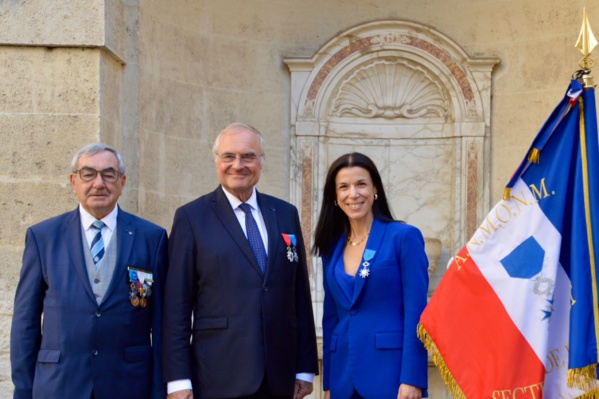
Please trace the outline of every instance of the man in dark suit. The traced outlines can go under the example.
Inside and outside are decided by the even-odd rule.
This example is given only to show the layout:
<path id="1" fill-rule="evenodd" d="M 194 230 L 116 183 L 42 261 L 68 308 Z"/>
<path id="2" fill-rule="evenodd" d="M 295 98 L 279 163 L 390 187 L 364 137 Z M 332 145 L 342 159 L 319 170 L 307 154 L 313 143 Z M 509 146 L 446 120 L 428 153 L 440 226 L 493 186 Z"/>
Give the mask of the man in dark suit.
<path id="1" fill-rule="evenodd" d="M 118 152 L 106 144 L 96 143 L 82 148 L 75 156 L 72 163 L 71 185 L 80 202 L 77 209 L 33 226 L 27 230 L 21 275 L 16 293 L 11 335 L 11 354 L 12 378 L 15 386 L 14 399 L 71 399 L 164 398 L 167 392 L 161 373 L 161 322 L 163 291 L 166 268 L 167 237 L 164 229 L 120 209 L 116 204 L 126 183 L 125 166 Z"/>
<path id="2" fill-rule="evenodd" d="M 256 191 L 264 158 L 263 137 L 255 128 L 236 122 L 225 128 L 216 139 L 213 151 L 220 185 L 215 191 L 179 208 L 175 215 L 169 243 L 169 272 L 167 277 L 164 314 L 164 372 L 170 398 L 302 398 L 312 392 L 312 382 L 318 368 L 315 333 L 304 246 L 297 209 L 286 202 Z"/>

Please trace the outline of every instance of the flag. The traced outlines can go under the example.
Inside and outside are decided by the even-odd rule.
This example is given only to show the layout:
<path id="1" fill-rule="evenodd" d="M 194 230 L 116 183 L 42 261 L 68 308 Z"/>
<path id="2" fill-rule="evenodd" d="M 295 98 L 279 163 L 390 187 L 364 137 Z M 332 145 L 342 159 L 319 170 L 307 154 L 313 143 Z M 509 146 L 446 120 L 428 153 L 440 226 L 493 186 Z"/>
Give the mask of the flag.
<path id="1" fill-rule="evenodd" d="M 572 80 L 565 96 L 543 126 L 505 190 L 503 199 L 491 210 L 467 244 L 453 259 L 421 317 L 418 332 L 454 398 L 491 399 L 588 398 L 599 398 L 597 378 L 599 322 L 597 265 L 599 260 L 599 151 L 594 89 L 584 89 L 578 80 Z"/>

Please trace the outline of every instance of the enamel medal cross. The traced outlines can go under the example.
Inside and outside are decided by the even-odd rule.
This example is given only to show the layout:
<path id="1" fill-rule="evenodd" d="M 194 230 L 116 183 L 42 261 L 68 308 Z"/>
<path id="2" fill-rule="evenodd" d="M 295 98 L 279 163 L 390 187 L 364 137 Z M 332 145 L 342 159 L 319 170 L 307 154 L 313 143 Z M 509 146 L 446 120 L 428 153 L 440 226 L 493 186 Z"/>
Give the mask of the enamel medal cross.
<path id="1" fill-rule="evenodd" d="M 365 249 L 363 257 L 363 261 L 361 267 L 359 271 L 359 275 L 360 277 L 365 279 L 366 278 L 370 275 L 370 262 L 374 256 L 376 252 L 376 251 L 368 249 Z"/>

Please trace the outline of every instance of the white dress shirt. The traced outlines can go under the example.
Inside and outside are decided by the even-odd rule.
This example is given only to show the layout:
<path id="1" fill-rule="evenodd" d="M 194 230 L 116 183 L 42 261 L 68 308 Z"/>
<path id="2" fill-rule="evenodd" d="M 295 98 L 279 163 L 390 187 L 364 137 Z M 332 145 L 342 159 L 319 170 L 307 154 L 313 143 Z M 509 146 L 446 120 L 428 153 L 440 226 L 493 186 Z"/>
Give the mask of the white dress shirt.
<path id="1" fill-rule="evenodd" d="M 116 228 L 118 211 L 118 206 L 115 206 L 113 210 L 101 220 L 106 225 L 101 229 L 105 251 L 107 251 L 112 235 Z M 97 231 L 92 225 L 97 219 L 84 209 L 80 203 L 79 208 L 81 222 L 87 241 L 87 247 L 89 248 Z"/>

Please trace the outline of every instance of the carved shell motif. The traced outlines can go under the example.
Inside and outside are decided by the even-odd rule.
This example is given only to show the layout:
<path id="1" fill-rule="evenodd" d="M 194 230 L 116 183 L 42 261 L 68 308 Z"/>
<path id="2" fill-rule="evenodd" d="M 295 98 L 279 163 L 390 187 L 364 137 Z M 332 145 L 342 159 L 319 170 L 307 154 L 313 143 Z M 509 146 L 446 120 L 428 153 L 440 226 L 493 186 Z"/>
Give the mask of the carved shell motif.
<path id="1" fill-rule="evenodd" d="M 422 69 L 403 61 L 397 61 L 381 60 L 362 67 L 353 73 L 341 84 L 337 95 L 333 101 L 332 116 L 341 117 L 384 118 L 388 119 L 403 118 L 411 119 L 418 118 L 445 117 L 448 107 L 448 101 L 440 85 L 434 80 Z"/>

